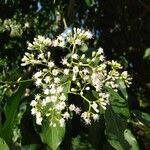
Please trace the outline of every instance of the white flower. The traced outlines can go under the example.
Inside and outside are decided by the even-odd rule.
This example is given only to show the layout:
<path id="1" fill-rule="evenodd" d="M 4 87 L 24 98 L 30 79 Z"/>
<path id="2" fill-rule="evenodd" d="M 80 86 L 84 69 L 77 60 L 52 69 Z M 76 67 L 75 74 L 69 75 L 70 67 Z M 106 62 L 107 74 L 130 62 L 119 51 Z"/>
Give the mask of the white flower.
<path id="1" fill-rule="evenodd" d="M 97 54 L 102 54 L 103 53 L 103 49 L 100 47 L 97 52 Z"/>
<path id="2" fill-rule="evenodd" d="M 96 53 L 94 50 L 92 53 L 92 57 L 94 57 Z"/>
<path id="3" fill-rule="evenodd" d="M 73 54 L 72 57 L 72 58 L 77 60 L 78 59 L 78 55 L 77 54 Z"/>
<path id="4" fill-rule="evenodd" d="M 51 101 L 51 97 L 50 96 L 46 96 L 45 101 L 47 102 L 45 103 L 50 103 Z"/>
<path id="5" fill-rule="evenodd" d="M 85 74 L 83 75 L 89 74 L 89 73 L 88 69 L 85 69 L 85 68 L 81 71 Z"/>
<path id="6" fill-rule="evenodd" d="M 67 99 L 65 95 L 64 96 L 63 92 L 59 98 L 60 100 L 65 101 Z"/>
<path id="7" fill-rule="evenodd" d="M 106 58 L 102 55 L 100 55 L 99 59 L 101 60 L 99 61 L 104 61 L 105 59 Z"/>
<path id="8" fill-rule="evenodd" d="M 83 80 L 85 81 L 89 80 L 90 76 L 89 78 L 89 75 L 85 75 L 84 77 L 83 75 Z"/>
<path id="9" fill-rule="evenodd" d="M 45 57 L 44 58 L 44 53 L 40 53 L 38 56 L 38 59 L 44 59 Z"/>
<path id="10" fill-rule="evenodd" d="M 69 74 L 69 69 L 64 69 L 64 74 L 67 75 Z"/>
<path id="11" fill-rule="evenodd" d="M 60 125 L 60 127 L 64 127 L 65 125 L 65 119 L 61 118 L 59 121 Z"/>
<path id="12" fill-rule="evenodd" d="M 57 77 L 55 78 L 54 79 L 54 83 L 60 83 L 60 79 Z"/>
<path id="13" fill-rule="evenodd" d="M 34 115 L 37 113 L 37 108 L 32 108 L 31 110 L 31 114 Z"/>
<path id="14" fill-rule="evenodd" d="M 81 59 L 84 59 L 85 58 L 85 54 L 82 54 Z"/>
<path id="15" fill-rule="evenodd" d="M 35 106 L 37 105 L 37 101 L 33 100 L 32 100 L 30 104 L 30 105 L 34 107 Z"/>
<path id="16" fill-rule="evenodd" d="M 57 38 L 58 40 L 63 41 L 64 39 L 65 38 L 61 35 L 60 34 Z"/>
<path id="17" fill-rule="evenodd" d="M 59 41 L 59 47 L 60 47 L 64 48 L 65 46 L 65 41 L 61 41 L 60 43 Z"/>
<path id="18" fill-rule="evenodd" d="M 82 97 L 84 93 L 83 92 L 82 90 L 80 93 L 80 94 Z"/>
<path id="19" fill-rule="evenodd" d="M 104 77 L 102 73 L 100 72 L 93 72 L 91 78 L 93 86 L 96 88 L 96 91 L 100 91 L 101 89 Z"/>
<path id="20" fill-rule="evenodd" d="M 51 94 L 55 94 L 56 93 L 56 89 L 54 87 L 50 89 L 50 92 Z"/>
<path id="21" fill-rule="evenodd" d="M 62 58 L 62 63 L 63 65 L 67 65 L 68 63 L 66 58 L 64 58 L 63 60 Z"/>
<path id="22" fill-rule="evenodd" d="M 63 116 L 65 119 L 69 119 L 70 118 L 70 114 L 67 112 L 66 111 L 63 115 Z"/>
<path id="23" fill-rule="evenodd" d="M 57 98 L 57 96 L 51 96 L 51 100 L 52 102 L 56 102 Z"/>
<path id="24" fill-rule="evenodd" d="M 80 82 L 77 82 L 77 86 L 80 87 L 81 87 L 81 86 Z"/>
<path id="25" fill-rule="evenodd" d="M 55 62 L 50 61 L 52 62 L 48 62 L 48 67 L 52 68 L 52 66 L 53 68 L 55 64 L 53 63 Z"/>
<path id="26" fill-rule="evenodd" d="M 76 107 L 74 111 L 75 111 L 76 114 L 80 114 L 81 110 L 80 108 Z"/>
<path id="27" fill-rule="evenodd" d="M 127 79 L 128 75 L 127 71 L 123 71 L 121 74 L 121 76 L 123 79 Z"/>
<path id="28" fill-rule="evenodd" d="M 72 80 L 73 81 L 77 80 L 76 79 L 76 75 L 73 75 Z"/>
<path id="29" fill-rule="evenodd" d="M 97 103 L 95 102 L 94 101 L 91 105 L 91 106 L 94 110 L 95 111 L 98 113 L 99 112 Z"/>
<path id="30" fill-rule="evenodd" d="M 86 118 L 89 118 L 89 113 L 88 112 L 83 112 L 81 115 L 81 119 L 82 117 L 85 121 Z"/>
<path id="31" fill-rule="evenodd" d="M 88 57 L 87 62 L 90 62 L 90 59 Z"/>
<path id="32" fill-rule="evenodd" d="M 75 74 L 79 72 L 79 69 L 76 65 L 74 68 L 73 66 L 73 71 Z"/>
<path id="33" fill-rule="evenodd" d="M 32 76 L 36 79 L 42 76 L 42 72 L 40 71 L 38 72 L 37 72 Z"/>
<path id="34" fill-rule="evenodd" d="M 70 112 L 71 111 L 74 111 L 75 109 L 76 108 L 74 104 L 71 104 L 69 107 Z"/>
<path id="35" fill-rule="evenodd" d="M 84 119 L 84 120 L 87 125 L 91 124 L 91 120 L 88 118 Z"/>
<path id="36" fill-rule="evenodd" d="M 60 44 L 59 43 L 58 39 L 57 39 L 53 41 L 53 46 L 56 47 Z"/>
<path id="37" fill-rule="evenodd" d="M 41 97 L 38 93 L 36 96 L 35 94 L 35 99 L 38 100 L 40 100 L 40 96 Z"/>
<path id="38" fill-rule="evenodd" d="M 50 91 L 49 89 L 44 89 L 44 94 L 47 95 L 51 92 Z"/>
<path id="39" fill-rule="evenodd" d="M 43 105 L 41 106 L 46 106 L 47 102 L 46 99 L 43 99 L 41 104 Z"/>
<path id="40" fill-rule="evenodd" d="M 80 39 L 76 39 L 75 42 L 75 44 L 80 45 L 81 45 L 81 40 Z"/>
<path id="41" fill-rule="evenodd" d="M 95 121 L 99 120 L 99 115 L 97 114 L 92 114 L 93 120 Z"/>
<path id="42" fill-rule="evenodd" d="M 75 88 L 71 88 L 72 93 L 73 92 L 77 90 Z"/>
<path id="43" fill-rule="evenodd" d="M 90 87 L 86 87 L 85 90 L 89 91 L 90 89 Z"/>
<path id="44" fill-rule="evenodd" d="M 65 110 L 66 104 L 65 102 L 61 102 L 56 105 L 56 109 L 59 111 L 62 111 L 64 108 Z"/>
<path id="45" fill-rule="evenodd" d="M 63 89 L 60 85 L 57 89 L 57 93 L 61 93 L 63 90 Z"/>
<path id="46" fill-rule="evenodd" d="M 91 39 L 93 35 L 92 34 L 90 31 L 87 31 L 83 34 L 89 39 Z"/>
<path id="47" fill-rule="evenodd" d="M 121 69 L 122 68 L 121 64 L 116 61 L 112 60 L 111 62 L 109 61 L 108 60 L 108 64 L 112 66 L 113 70 L 114 68 L 117 69 Z"/>
<path id="48" fill-rule="evenodd" d="M 38 78 L 35 83 L 37 85 L 35 86 L 40 86 L 42 83 L 42 79 L 40 79 Z"/>
<path id="49" fill-rule="evenodd" d="M 32 44 L 28 42 L 28 48 L 26 49 L 31 50 L 43 50 L 47 47 L 51 45 L 51 39 L 43 37 L 44 36 L 38 35 L 38 37 L 36 38 L 34 38 L 33 44 Z"/>
<path id="50" fill-rule="evenodd" d="M 53 75 L 56 76 L 58 75 L 59 71 L 58 69 L 53 69 L 52 72 Z"/>
<path id="51" fill-rule="evenodd" d="M 46 76 L 44 80 L 45 82 L 46 83 L 50 83 L 51 79 L 50 76 Z"/>
<path id="52" fill-rule="evenodd" d="M 43 118 L 41 117 L 36 117 L 36 124 L 41 125 L 42 123 Z"/>

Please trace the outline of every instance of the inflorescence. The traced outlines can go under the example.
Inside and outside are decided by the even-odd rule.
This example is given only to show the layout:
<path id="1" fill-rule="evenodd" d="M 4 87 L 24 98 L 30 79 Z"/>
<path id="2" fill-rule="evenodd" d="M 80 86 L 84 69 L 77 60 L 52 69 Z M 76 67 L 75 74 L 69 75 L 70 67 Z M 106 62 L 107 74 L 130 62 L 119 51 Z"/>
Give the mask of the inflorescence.
<path id="1" fill-rule="evenodd" d="M 110 88 L 117 92 L 118 85 L 117 82 L 119 80 L 123 80 L 128 87 L 131 83 L 131 79 L 127 72 L 128 71 L 122 71 L 122 65 L 116 61 L 107 61 L 105 58 L 104 53 L 102 48 L 99 48 L 95 51 L 93 51 L 90 57 L 80 50 L 80 47 L 89 39 L 93 37 L 92 33 L 89 31 L 82 30 L 78 28 L 74 28 L 73 30 L 69 29 L 64 32 L 60 35 L 54 40 L 40 36 L 34 39 L 33 43 L 28 43 L 28 48 L 29 52 L 26 52 L 22 60 L 22 66 L 31 65 L 37 65 L 37 72 L 34 73 L 33 78 L 35 82 L 38 92 L 35 96 L 34 100 L 32 100 L 30 105 L 32 106 L 31 112 L 36 118 L 36 124 L 41 125 L 43 120 L 47 118 L 49 120 L 50 126 L 54 127 L 58 125 L 62 127 L 64 126 L 66 121 L 72 117 L 73 113 L 80 115 L 86 124 L 90 124 L 92 120 L 94 121 L 98 120 L 101 112 L 100 110 L 106 111 L 107 107 L 105 106 L 109 105 L 110 100 L 110 96 L 106 89 L 106 87 Z M 51 52 L 47 48 L 50 47 L 60 47 L 68 50 L 68 54 L 61 60 L 62 67 L 61 68 L 56 65 L 52 57 Z M 71 105 L 68 101 L 68 95 L 71 94 L 80 96 L 83 102 L 87 103 L 87 108 L 81 108 L 72 103 Z M 90 98 L 88 93 L 93 93 Z"/>

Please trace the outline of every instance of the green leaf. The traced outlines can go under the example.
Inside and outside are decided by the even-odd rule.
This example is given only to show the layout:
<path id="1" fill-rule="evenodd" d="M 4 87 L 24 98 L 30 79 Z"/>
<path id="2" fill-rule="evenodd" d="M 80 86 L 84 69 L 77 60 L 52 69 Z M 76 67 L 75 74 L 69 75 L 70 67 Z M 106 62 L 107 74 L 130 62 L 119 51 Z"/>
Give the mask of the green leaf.
<path id="1" fill-rule="evenodd" d="M 150 127 L 150 115 L 146 113 L 136 110 L 134 110 L 132 111 L 137 118 L 144 124 L 149 127 Z"/>
<path id="2" fill-rule="evenodd" d="M 131 147 L 131 149 L 129 150 L 139 150 L 139 147 L 136 139 L 132 133 L 129 129 L 126 129 L 124 132 L 124 136 L 126 140 L 127 142 L 128 140 L 128 142 Z"/>
<path id="3" fill-rule="evenodd" d="M 21 150 L 40 150 L 40 146 L 37 144 L 32 144 L 30 145 L 26 145 L 22 146 Z"/>
<path id="4" fill-rule="evenodd" d="M 88 50 L 88 46 L 84 43 L 83 43 L 80 48 L 80 49 L 82 52 L 86 52 Z"/>
<path id="5" fill-rule="evenodd" d="M 106 88 L 110 95 L 110 103 L 112 108 L 114 112 L 122 117 L 126 118 L 127 120 L 130 116 L 130 114 L 128 105 L 127 100 L 123 98 L 116 92 L 112 89 L 108 88 Z"/>
<path id="6" fill-rule="evenodd" d="M 126 121 L 124 120 L 118 115 L 114 112 L 110 106 L 109 105 L 105 113 L 106 130 L 106 134 L 108 137 L 108 141 L 111 145 L 112 146 L 116 149 L 119 150 L 123 150 L 130 149 L 130 145 L 127 142 L 124 137 L 124 132 L 126 128 Z"/>
<path id="7" fill-rule="evenodd" d="M 118 86 L 119 90 L 123 96 L 127 101 L 128 97 L 128 96 L 125 84 L 123 80 L 118 80 L 117 82 L 119 86 L 119 88 Z"/>
<path id="8" fill-rule="evenodd" d="M 90 7 L 91 6 L 96 2 L 93 0 L 84 0 L 88 7 L 89 6 Z"/>
<path id="9" fill-rule="evenodd" d="M 104 136 L 103 137 L 104 133 L 105 126 L 104 122 L 104 118 L 103 120 L 100 116 L 100 120 L 97 122 L 93 122 L 88 128 L 88 137 L 91 144 L 94 149 L 98 150 L 100 146 L 101 147 L 102 147 L 104 143 L 104 138 L 103 140 Z"/>
<path id="10" fill-rule="evenodd" d="M 62 84 L 63 90 L 63 92 L 65 95 L 68 94 L 69 90 L 70 92 L 71 81 L 70 80 Z"/>
<path id="11" fill-rule="evenodd" d="M 150 59 L 150 48 L 147 48 L 145 51 L 143 58 L 146 59 Z"/>
<path id="12" fill-rule="evenodd" d="M 5 140 L 8 143 L 6 144 L 11 144 L 12 142 L 13 132 L 13 128 L 16 123 L 17 123 L 16 121 L 18 109 L 21 98 L 24 93 L 26 88 L 30 83 L 31 81 L 29 82 L 21 83 L 17 90 L 16 90 L 8 100 L 8 102 L 5 108 L 5 112 L 6 120 L 2 129 L 2 136 Z"/>
<path id="13" fill-rule="evenodd" d="M 56 127 L 49 126 L 49 123 L 45 121 L 42 126 L 42 132 L 40 134 L 42 142 L 48 145 L 52 150 L 56 150 L 61 143 L 64 137 L 65 133 L 65 127 L 56 126 Z"/>
<path id="14" fill-rule="evenodd" d="M 0 139 L 0 149 L 3 150 L 9 150 L 9 148 L 5 141 L 1 138 Z"/>

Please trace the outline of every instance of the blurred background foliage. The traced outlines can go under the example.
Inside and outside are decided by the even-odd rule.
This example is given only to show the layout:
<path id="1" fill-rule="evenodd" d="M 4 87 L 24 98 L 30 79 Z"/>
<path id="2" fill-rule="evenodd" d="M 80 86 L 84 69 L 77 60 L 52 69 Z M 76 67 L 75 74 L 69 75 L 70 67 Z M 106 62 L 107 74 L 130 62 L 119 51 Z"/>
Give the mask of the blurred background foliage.
<path id="1" fill-rule="evenodd" d="M 128 89 L 129 105 L 131 110 L 139 110 L 134 112 L 133 118 L 136 117 L 129 124 L 129 125 L 137 139 L 142 150 L 143 149 L 148 150 L 150 146 L 149 112 L 150 104 L 149 102 L 150 98 L 150 0 L 80 0 L 0 0 L 0 105 L 0 111 L 1 115 L 0 120 L 3 123 L 6 119 L 3 114 L 5 104 L 14 93 L 19 85 L 16 82 L 19 78 L 26 79 L 30 78 L 30 74 L 32 73 L 32 69 L 27 67 L 25 72 L 21 66 L 20 68 L 21 59 L 27 48 L 27 41 L 32 42 L 34 37 L 41 35 L 48 36 L 52 38 L 59 34 L 67 27 L 79 27 L 87 29 L 93 32 L 94 38 L 90 41 L 89 46 L 97 48 L 101 46 L 104 49 L 107 59 L 115 59 L 122 63 L 132 76 L 133 77 L 132 86 Z M 38 145 L 33 145 L 38 143 L 40 148 L 38 149 L 42 149 L 42 144 L 39 137 L 34 129 L 34 127 L 30 113 L 30 109 L 29 104 L 30 100 L 34 94 L 34 90 L 30 91 L 27 87 L 25 90 L 25 94 L 21 96 L 22 100 L 18 108 L 17 120 L 13 132 L 13 139 L 15 144 L 15 148 L 21 144 L 23 145 L 34 144 L 30 146 L 36 149 Z M 91 144 L 89 144 L 90 139 L 86 136 L 91 131 L 79 124 L 77 124 L 79 119 L 75 117 L 72 124 L 76 124 L 70 129 L 71 135 L 68 132 L 68 137 L 70 136 L 74 139 L 66 144 L 64 139 L 62 147 L 65 145 L 66 150 L 71 144 L 73 149 L 93 149 Z M 100 137 L 103 141 L 94 145 L 102 144 L 104 149 L 111 149 L 106 147 L 105 138 Z M 24 149 L 29 149 L 27 145 Z M 144 123 L 145 119 L 149 122 Z M 33 89 L 32 84 L 30 88 Z M 144 112 L 142 114 L 138 112 Z"/>

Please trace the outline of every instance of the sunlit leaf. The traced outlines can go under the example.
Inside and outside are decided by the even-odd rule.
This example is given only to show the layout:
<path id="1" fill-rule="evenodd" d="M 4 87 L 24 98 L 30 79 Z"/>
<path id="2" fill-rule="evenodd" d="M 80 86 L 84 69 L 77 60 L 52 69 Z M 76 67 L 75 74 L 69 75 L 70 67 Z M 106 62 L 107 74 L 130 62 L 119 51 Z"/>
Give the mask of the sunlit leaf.
<path id="1" fill-rule="evenodd" d="M 48 145 L 52 150 L 56 150 L 61 143 L 64 137 L 65 133 L 65 127 L 60 127 L 59 125 L 55 127 L 49 126 L 49 123 L 45 121 L 42 126 L 42 132 L 40 134 L 42 142 Z"/>
<path id="2" fill-rule="evenodd" d="M 1 138 L 0 139 L 0 149 L 3 150 L 9 150 L 9 148 L 5 141 Z"/>
<path id="3" fill-rule="evenodd" d="M 93 0 L 84 0 L 88 7 L 89 6 L 90 7 L 91 6 L 96 2 Z"/>
<path id="4" fill-rule="evenodd" d="M 145 51 L 143 58 L 146 59 L 150 59 L 150 48 L 147 48 Z"/>
<path id="5" fill-rule="evenodd" d="M 124 132 L 124 136 L 126 140 L 129 144 L 131 147 L 131 149 L 129 150 L 139 150 L 139 147 L 136 139 L 132 133 L 129 129 L 126 129 Z"/>

